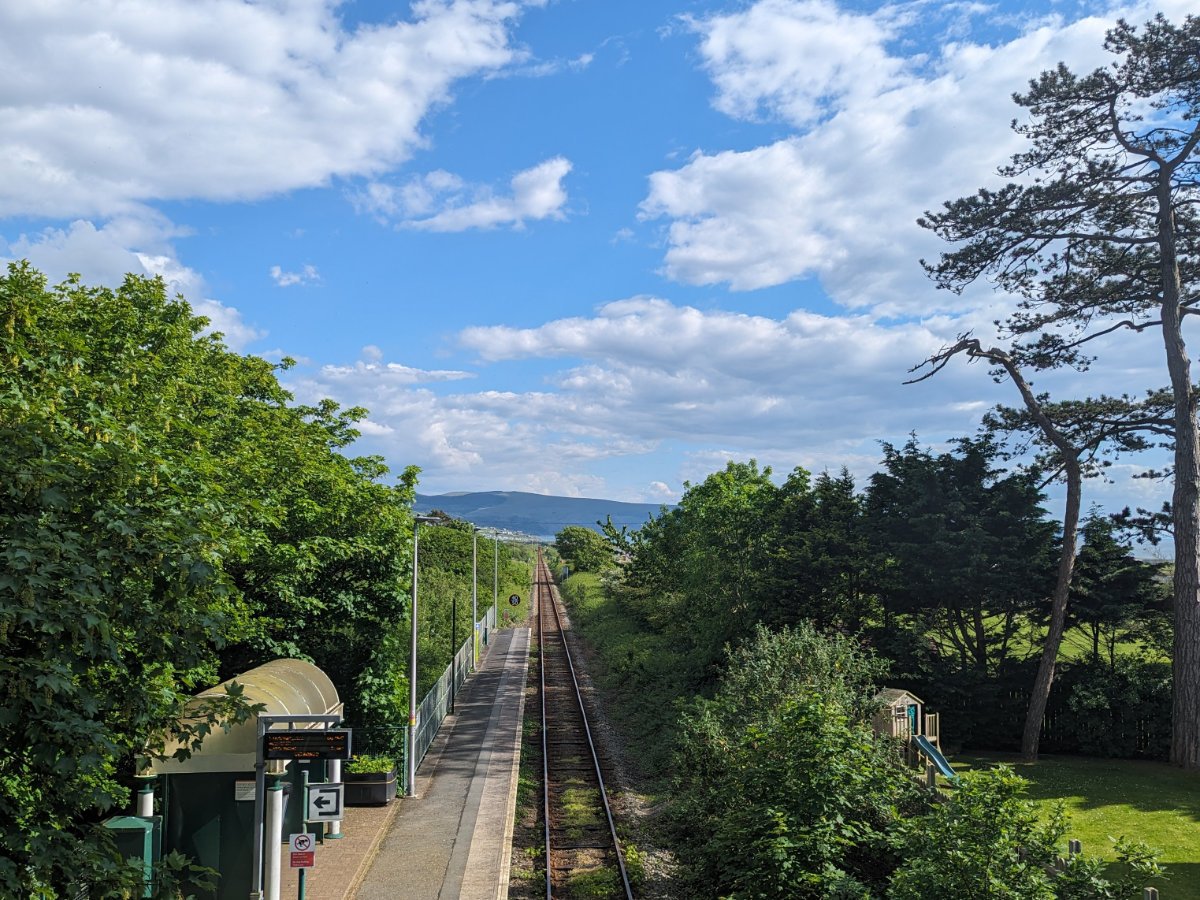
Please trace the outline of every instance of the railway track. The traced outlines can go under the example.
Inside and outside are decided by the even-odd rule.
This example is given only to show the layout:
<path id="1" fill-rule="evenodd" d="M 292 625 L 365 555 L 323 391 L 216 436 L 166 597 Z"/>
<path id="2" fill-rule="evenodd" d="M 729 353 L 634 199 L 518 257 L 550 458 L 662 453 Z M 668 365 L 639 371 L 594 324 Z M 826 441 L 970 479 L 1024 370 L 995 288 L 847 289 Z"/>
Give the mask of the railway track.
<path id="1" fill-rule="evenodd" d="M 541 727 L 543 771 L 543 835 L 545 850 L 545 897 L 549 900 L 570 900 L 575 896 L 608 896 L 634 899 L 611 812 L 598 757 L 566 637 L 556 589 L 539 551 L 536 585 L 537 635 L 540 663 Z"/>

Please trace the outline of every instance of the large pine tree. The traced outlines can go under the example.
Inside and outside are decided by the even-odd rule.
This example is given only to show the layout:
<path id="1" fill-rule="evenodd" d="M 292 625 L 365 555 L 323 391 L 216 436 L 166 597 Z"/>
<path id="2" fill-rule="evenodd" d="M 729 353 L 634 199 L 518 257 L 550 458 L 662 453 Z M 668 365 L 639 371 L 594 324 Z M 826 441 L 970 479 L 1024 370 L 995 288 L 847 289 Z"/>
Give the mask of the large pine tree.
<path id="1" fill-rule="evenodd" d="M 1031 144 L 1000 172 L 1011 181 L 1003 187 L 951 202 L 920 222 L 958 247 L 929 268 L 940 286 L 958 291 L 983 276 L 1021 299 L 1004 325 L 1023 350 L 1023 361 L 1037 369 L 1065 366 L 1087 367 L 1089 341 L 1119 332 L 1161 334 L 1173 403 L 1174 459 L 1173 527 L 1176 551 L 1174 592 L 1176 612 L 1172 762 L 1200 768 L 1200 427 L 1183 322 L 1197 311 L 1197 273 L 1200 262 L 1200 153 L 1200 19 L 1188 16 L 1180 27 L 1160 16 L 1138 29 L 1122 21 L 1108 33 L 1104 46 L 1117 57 L 1111 65 L 1080 77 L 1063 65 L 1043 73 L 1015 101 L 1029 111 L 1029 121 L 1015 127 Z"/>

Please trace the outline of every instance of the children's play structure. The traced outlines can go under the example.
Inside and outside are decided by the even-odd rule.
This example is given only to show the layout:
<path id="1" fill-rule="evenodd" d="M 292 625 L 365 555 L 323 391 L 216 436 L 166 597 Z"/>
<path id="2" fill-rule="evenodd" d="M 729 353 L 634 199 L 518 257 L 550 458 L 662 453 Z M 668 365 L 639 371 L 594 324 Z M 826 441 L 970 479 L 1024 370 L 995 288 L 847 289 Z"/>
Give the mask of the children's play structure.
<path id="1" fill-rule="evenodd" d="M 909 764 L 926 770 L 927 781 L 932 786 L 935 782 L 934 772 L 940 774 L 948 780 L 956 780 L 956 774 L 942 753 L 940 746 L 940 713 L 924 713 L 924 702 L 911 692 L 896 688 L 883 688 L 876 695 L 874 699 L 883 705 L 871 721 L 876 732 L 894 737 L 903 742 Z"/>

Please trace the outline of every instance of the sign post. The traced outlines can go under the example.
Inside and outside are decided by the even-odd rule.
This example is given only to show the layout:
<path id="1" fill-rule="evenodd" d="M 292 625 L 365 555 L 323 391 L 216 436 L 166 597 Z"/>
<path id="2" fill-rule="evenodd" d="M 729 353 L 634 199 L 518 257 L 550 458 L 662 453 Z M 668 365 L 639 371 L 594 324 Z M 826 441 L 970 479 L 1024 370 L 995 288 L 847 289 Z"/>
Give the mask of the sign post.
<path id="1" fill-rule="evenodd" d="M 291 759 L 350 759 L 350 729 L 334 729 L 343 720 L 340 714 L 264 714 L 257 716 L 257 729 L 254 800 L 255 804 L 253 833 L 250 900 L 263 900 L 264 896 L 278 897 L 278 883 L 267 884 L 264 875 L 264 852 L 267 848 L 264 823 L 266 776 L 268 760 L 282 760 L 271 764 L 286 766 Z M 324 734 L 341 732 L 342 737 L 285 739 L 285 736 Z M 267 735 L 271 735 L 272 756 L 267 755 Z M 274 847 L 274 859 L 278 860 L 279 846 L 277 842 Z M 277 725 L 287 726 L 287 730 L 276 730 Z M 307 728 L 297 729 L 296 725 L 307 725 Z"/>
<path id="2" fill-rule="evenodd" d="M 311 823 L 316 822 L 320 823 L 340 820 L 343 813 L 343 807 L 344 785 L 339 783 L 314 783 L 307 786 L 306 811 L 305 821 Z"/>
<path id="3" fill-rule="evenodd" d="M 298 868 L 298 900 L 305 900 L 306 890 L 306 875 L 307 869 L 315 865 L 315 852 L 313 836 L 307 833 L 295 833 L 290 835 L 289 843 L 290 857 L 290 864 L 292 868 Z"/>

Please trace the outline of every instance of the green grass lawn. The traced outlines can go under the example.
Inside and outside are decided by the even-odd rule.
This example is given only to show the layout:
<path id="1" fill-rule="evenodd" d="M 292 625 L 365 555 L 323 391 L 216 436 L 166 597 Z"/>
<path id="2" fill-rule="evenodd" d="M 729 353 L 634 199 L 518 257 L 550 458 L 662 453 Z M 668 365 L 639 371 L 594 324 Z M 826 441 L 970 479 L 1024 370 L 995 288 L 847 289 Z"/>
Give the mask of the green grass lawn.
<path id="1" fill-rule="evenodd" d="M 1171 878 L 1157 885 L 1164 900 L 1200 900 L 1200 773 L 1187 773 L 1163 763 L 1061 756 L 1044 756 L 1035 764 L 1019 764 L 1014 756 L 997 754 L 982 756 L 960 755 L 954 759 L 955 768 L 979 768 L 1002 762 L 1010 765 L 1030 783 L 1028 797 L 1049 809 L 1060 798 L 1070 818 L 1069 837 L 1081 840 L 1085 853 L 1113 858 L 1111 837 L 1123 836 L 1141 840 L 1161 851 L 1160 859 Z"/>

